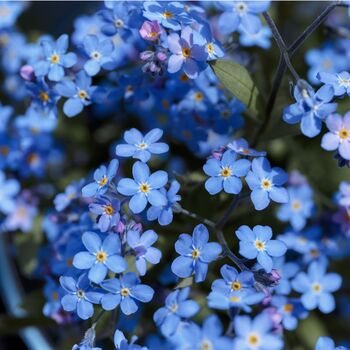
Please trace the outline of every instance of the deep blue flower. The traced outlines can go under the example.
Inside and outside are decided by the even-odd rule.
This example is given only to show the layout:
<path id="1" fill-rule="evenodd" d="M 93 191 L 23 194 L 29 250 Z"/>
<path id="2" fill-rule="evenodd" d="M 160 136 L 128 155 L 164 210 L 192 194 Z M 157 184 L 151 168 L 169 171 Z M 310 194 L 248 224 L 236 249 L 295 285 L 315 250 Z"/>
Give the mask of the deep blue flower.
<path id="1" fill-rule="evenodd" d="M 163 189 L 159 190 L 166 196 L 167 200 L 167 204 L 164 206 L 152 206 L 148 209 L 147 214 L 147 219 L 151 221 L 158 219 L 158 223 L 163 226 L 170 224 L 173 220 L 173 208 L 176 203 L 181 200 L 181 196 L 177 194 L 180 188 L 180 184 L 176 180 L 172 181 L 169 189 L 167 190 Z"/>
<path id="2" fill-rule="evenodd" d="M 47 40 L 42 40 L 41 43 L 45 59 L 35 64 L 34 69 L 35 73 L 37 77 L 42 77 L 47 75 L 49 80 L 57 82 L 63 79 L 64 75 L 65 75 L 64 68 L 71 68 L 77 61 L 77 56 L 73 53 L 66 53 L 68 46 L 68 34 L 63 34 L 54 42 Z"/>
<path id="3" fill-rule="evenodd" d="M 277 214 L 278 219 L 282 221 L 289 221 L 294 230 L 300 231 L 304 228 L 306 224 L 306 220 L 311 217 L 314 212 L 314 202 L 312 198 L 313 192 L 310 186 L 306 184 L 302 186 L 291 186 L 287 189 L 289 196 L 289 202 L 281 206 L 278 211 Z"/>
<path id="4" fill-rule="evenodd" d="M 115 273 L 119 273 L 123 271 L 127 268 L 127 263 L 121 255 L 121 244 L 119 236 L 116 234 L 108 234 L 106 238 L 102 241 L 99 235 L 93 232 L 85 232 L 82 237 L 82 241 L 85 247 L 88 251 L 79 252 L 74 256 L 73 263 L 74 266 L 79 269 L 88 269 L 89 271 L 88 276 L 91 281 L 98 284 L 104 280 L 109 270 Z"/>
<path id="5" fill-rule="evenodd" d="M 315 93 L 313 89 L 303 81 L 299 81 L 294 90 L 294 96 L 297 102 L 285 108 L 283 115 L 283 119 L 286 123 L 293 124 L 300 123 L 300 128 L 302 133 L 310 138 L 314 137 L 320 133 L 322 126 L 322 122 L 327 116 L 335 111 L 337 107 L 337 103 L 331 103 L 334 93 L 333 87 L 329 85 L 324 85 Z"/>
<path id="6" fill-rule="evenodd" d="M 268 206 L 271 200 L 280 203 L 288 203 L 288 193 L 285 188 L 281 187 L 288 179 L 288 175 L 282 169 L 277 167 L 271 168 L 269 161 L 263 157 L 253 159 L 252 164 L 252 169 L 246 177 L 246 181 L 249 187 L 252 191 L 251 196 L 250 196 L 256 210 L 263 210 Z"/>
<path id="7" fill-rule="evenodd" d="M 128 144 L 123 144 L 117 145 L 116 150 L 116 155 L 123 157 L 132 157 L 141 160 L 142 162 L 146 162 L 150 159 L 152 154 L 160 154 L 168 152 L 169 148 L 167 144 L 160 142 L 156 142 L 161 138 L 163 134 L 163 130 L 156 128 L 151 130 L 144 136 L 136 129 L 134 128 L 129 130 L 124 133 L 124 139 Z"/>
<path id="8" fill-rule="evenodd" d="M 268 9 L 270 5 L 270 1 L 248 1 L 237 0 L 233 1 L 219 1 L 218 6 L 225 11 L 220 15 L 218 22 L 218 28 L 221 33 L 225 34 L 229 34 L 234 32 L 241 26 L 247 31 L 251 33 L 257 33 L 261 27 L 261 22 L 259 18 L 259 14 Z"/>
<path id="9" fill-rule="evenodd" d="M 333 311 L 335 307 L 335 301 L 333 296 L 331 293 L 336 291 L 341 287 L 342 279 L 337 273 L 326 273 L 326 264 L 324 263 L 315 261 L 310 264 L 307 274 L 304 272 L 299 273 L 292 282 L 292 286 L 297 292 L 302 293 L 301 300 L 304 307 L 308 310 L 319 308 L 322 313 L 329 313 Z"/>
<path id="10" fill-rule="evenodd" d="M 106 197 L 102 196 L 96 199 L 95 202 L 90 204 L 89 207 L 90 211 L 98 216 L 97 220 L 98 226 L 101 232 L 105 232 L 112 228 L 118 224 L 120 219 L 120 212 L 119 214 L 120 206 L 120 201 L 117 199 L 110 199 Z"/>
<path id="11" fill-rule="evenodd" d="M 140 161 L 136 161 L 133 166 L 132 171 L 134 179 L 128 178 L 124 178 L 119 181 L 117 188 L 118 192 L 126 196 L 131 196 L 129 203 L 129 207 L 133 213 L 137 214 L 144 210 L 148 202 L 152 205 L 157 206 L 166 206 L 167 200 L 163 193 L 159 190 L 164 187 L 168 180 L 167 172 L 159 170 L 152 174 L 151 175 L 148 165 Z"/>
<path id="12" fill-rule="evenodd" d="M 247 175 L 251 164 L 249 160 L 245 159 L 241 159 L 237 160 L 237 154 L 231 150 L 227 150 L 223 155 L 221 160 L 213 158 L 209 159 L 203 167 L 204 172 L 211 177 L 205 182 L 205 187 L 208 192 L 213 195 L 218 193 L 223 190 L 227 193 L 234 194 L 239 194 L 242 188 L 242 184 L 240 177 Z"/>
<path id="13" fill-rule="evenodd" d="M 152 230 L 146 230 L 141 236 L 139 231 L 135 230 L 129 230 L 127 233 L 127 242 L 130 247 L 133 251 L 136 257 L 136 267 L 140 275 L 142 276 L 146 274 L 147 262 L 154 264 L 158 264 L 160 260 L 162 255 L 160 250 L 151 246 L 157 241 L 158 237 L 156 233 Z"/>
<path id="14" fill-rule="evenodd" d="M 99 304 L 102 296 L 102 294 L 94 291 L 90 286 L 89 281 L 86 274 L 82 274 L 76 281 L 73 277 L 65 276 L 60 276 L 60 283 L 62 287 L 67 293 L 61 300 L 62 305 L 64 310 L 70 312 L 75 310 L 80 318 L 84 320 L 92 317 L 94 310 L 92 304 Z"/>
<path id="15" fill-rule="evenodd" d="M 257 316 L 252 320 L 247 316 L 236 316 L 234 320 L 234 328 L 236 337 L 233 339 L 233 343 L 232 350 L 263 350 L 267 349 L 272 350 L 281 350 L 284 344 L 282 339 L 277 335 L 273 333 L 273 323 L 270 317 L 266 314 L 262 313 Z"/>
<path id="16" fill-rule="evenodd" d="M 194 274 L 194 276 L 196 283 L 204 281 L 206 277 L 209 263 L 217 259 L 222 250 L 221 245 L 215 242 L 208 243 L 209 235 L 207 228 L 204 225 L 200 224 L 194 227 L 193 236 L 186 234 L 181 234 L 175 244 L 175 251 L 181 255 L 173 261 L 171 268 L 174 274 L 182 278 L 186 278 Z"/>
<path id="17" fill-rule="evenodd" d="M 181 319 L 185 319 L 189 318 L 193 316 L 198 312 L 200 308 L 197 302 L 191 300 L 187 300 L 191 289 L 187 287 L 183 289 L 178 289 L 168 295 L 165 301 L 165 306 L 161 308 L 156 311 L 153 317 L 154 321 L 161 331 L 163 335 L 168 336 L 173 335 L 176 331 L 180 323 Z"/>
<path id="18" fill-rule="evenodd" d="M 240 254 L 246 258 L 251 259 L 257 258 L 258 263 L 264 268 L 266 272 L 271 272 L 273 267 L 273 262 L 272 257 L 279 257 L 284 255 L 287 251 L 287 247 L 282 241 L 278 240 L 271 240 L 272 236 L 272 231 L 269 226 L 265 226 L 257 225 L 252 229 L 245 225 L 241 225 L 236 232 L 236 234 L 240 241 Z"/>
<path id="19" fill-rule="evenodd" d="M 119 166 L 119 161 L 116 159 L 112 159 L 107 168 L 103 165 L 98 168 L 94 173 L 94 179 L 95 181 L 86 185 L 82 189 L 82 193 L 83 197 L 92 197 L 97 195 L 101 195 L 106 193 L 111 182 L 115 176 Z"/>
<path id="20" fill-rule="evenodd" d="M 83 44 L 85 53 L 88 55 L 89 59 L 84 65 L 84 69 L 89 76 L 94 76 L 99 73 L 101 67 L 104 68 L 110 63 L 114 61 L 111 56 L 114 50 L 114 46 L 112 40 L 108 39 L 99 40 L 99 38 L 95 35 L 89 35 L 84 39 Z"/>
<path id="21" fill-rule="evenodd" d="M 55 88 L 58 94 L 61 96 L 68 98 L 65 102 L 63 106 L 63 110 L 65 114 L 69 117 L 74 117 L 82 111 L 84 107 L 90 105 L 92 102 L 93 95 L 96 90 L 96 86 L 91 86 L 92 80 L 84 71 L 80 71 L 80 72 L 76 74 L 76 78 L 75 82 L 67 79 L 57 84 Z"/>
<path id="22" fill-rule="evenodd" d="M 120 278 L 115 278 L 106 280 L 101 283 L 102 288 L 109 292 L 102 297 L 101 302 L 102 307 L 106 310 L 114 310 L 120 303 L 121 310 L 125 315 L 129 315 L 134 313 L 139 309 L 134 299 L 141 302 L 146 303 L 150 301 L 153 298 L 154 290 L 150 287 L 144 284 L 140 284 L 140 280 L 134 272 L 128 272 Z"/>

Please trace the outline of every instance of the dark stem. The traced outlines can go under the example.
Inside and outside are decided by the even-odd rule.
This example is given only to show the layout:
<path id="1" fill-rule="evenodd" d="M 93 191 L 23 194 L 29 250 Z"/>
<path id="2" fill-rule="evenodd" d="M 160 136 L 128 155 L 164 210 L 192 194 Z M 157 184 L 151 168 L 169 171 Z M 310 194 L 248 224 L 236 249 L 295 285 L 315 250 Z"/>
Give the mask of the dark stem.
<path id="1" fill-rule="evenodd" d="M 234 197 L 230 205 L 222 217 L 215 226 L 216 229 L 222 229 L 226 223 L 229 219 L 232 213 L 236 207 L 241 197 L 242 196 L 238 195 Z"/>

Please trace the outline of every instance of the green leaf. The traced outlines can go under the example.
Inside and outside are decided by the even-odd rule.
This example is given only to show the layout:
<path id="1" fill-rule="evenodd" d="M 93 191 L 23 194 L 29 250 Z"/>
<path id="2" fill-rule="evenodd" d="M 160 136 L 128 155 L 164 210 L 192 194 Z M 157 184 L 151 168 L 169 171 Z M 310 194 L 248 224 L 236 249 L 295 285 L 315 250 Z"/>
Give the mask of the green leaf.
<path id="1" fill-rule="evenodd" d="M 235 96 L 242 102 L 247 106 L 248 110 L 252 113 L 254 117 L 257 117 L 260 111 L 262 110 L 261 105 L 261 99 L 257 87 L 246 68 L 234 61 L 224 60 L 217 60 L 210 62 L 210 64 L 214 72 L 226 88 Z"/>
<path id="2" fill-rule="evenodd" d="M 304 344 L 313 349 L 316 343 L 317 339 L 321 336 L 327 336 L 328 332 L 326 328 L 322 322 L 315 314 L 311 314 L 307 319 L 303 320 L 297 330 L 297 334 L 302 340 Z"/>

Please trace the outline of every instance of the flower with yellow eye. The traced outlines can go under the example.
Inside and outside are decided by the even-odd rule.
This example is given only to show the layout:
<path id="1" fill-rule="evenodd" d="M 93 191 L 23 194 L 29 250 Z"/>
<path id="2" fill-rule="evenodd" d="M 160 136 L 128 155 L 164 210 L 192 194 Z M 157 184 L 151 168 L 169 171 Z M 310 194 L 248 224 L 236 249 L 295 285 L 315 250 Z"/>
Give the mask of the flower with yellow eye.
<path id="1" fill-rule="evenodd" d="M 89 270 L 88 276 L 91 281 L 98 284 L 104 280 L 109 270 L 115 273 L 123 272 L 127 267 L 127 263 L 121 255 L 121 244 L 119 236 L 116 234 L 111 233 L 102 241 L 99 235 L 93 232 L 87 232 L 83 234 L 82 239 L 84 245 L 87 250 L 76 254 L 73 259 L 73 264 L 76 268 Z"/>
<path id="2" fill-rule="evenodd" d="M 116 159 L 112 159 L 108 166 L 108 168 L 102 164 L 99 168 L 95 170 L 93 178 L 94 178 L 94 182 L 90 183 L 86 185 L 82 188 L 82 193 L 83 197 L 93 197 L 97 195 L 102 195 L 106 193 L 111 182 L 116 175 L 119 165 L 119 161 Z"/>
<path id="3" fill-rule="evenodd" d="M 101 232 L 105 232 L 109 230 L 118 224 L 120 220 L 120 212 L 119 214 L 120 206 L 120 200 L 116 199 L 111 200 L 103 195 L 95 200 L 95 202 L 90 204 L 89 207 L 90 211 L 98 216 L 97 220 L 98 226 Z"/>
<path id="4" fill-rule="evenodd" d="M 240 249 L 239 251 L 242 256 L 249 259 L 253 259 L 257 258 L 257 261 L 266 272 L 271 272 L 273 267 L 273 262 L 272 257 L 279 257 L 284 255 L 287 251 L 287 247 L 284 242 L 277 240 L 271 240 L 272 236 L 272 231 L 269 226 L 265 226 L 257 225 L 252 229 L 245 225 L 241 225 L 236 232 L 236 234 L 240 241 L 239 245 Z"/>
<path id="5" fill-rule="evenodd" d="M 203 167 L 205 173 L 211 177 L 206 180 L 205 187 L 208 192 L 213 195 L 218 193 L 223 190 L 227 193 L 233 194 L 237 194 L 241 191 L 242 187 L 242 183 L 240 177 L 245 176 L 248 172 L 250 168 L 250 161 L 246 159 L 241 159 L 237 160 L 237 155 L 234 151 L 228 150 L 222 156 L 221 160 L 215 159 L 213 158 L 209 159 Z"/>
<path id="6" fill-rule="evenodd" d="M 246 177 L 246 181 L 249 187 L 252 191 L 250 197 L 256 210 L 262 210 L 266 208 L 272 200 L 278 203 L 287 203 L 289 198 L 287 190 L 281 186 L 288 180 L 288 174 L 278 167 L 271 168 L 269 161 L 264 157 L 254 158 L 252 162 L 252 169 Z"/>

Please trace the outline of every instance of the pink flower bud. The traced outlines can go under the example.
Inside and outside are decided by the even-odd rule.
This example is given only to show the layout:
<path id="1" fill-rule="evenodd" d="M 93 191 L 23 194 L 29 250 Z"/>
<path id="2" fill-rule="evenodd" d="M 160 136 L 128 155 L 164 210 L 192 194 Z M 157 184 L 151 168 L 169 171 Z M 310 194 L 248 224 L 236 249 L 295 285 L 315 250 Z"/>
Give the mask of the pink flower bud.
<path id="1" fill-rule="evenodd" d="M 35 78 L 34 71 L 33 67 L 29 65 L 25 65 L 21 67 L 20 72 L 20 76 L 25 80 L 30 81 L 34 81 Z"/>
<path id="2" fill-rule="evenodd" d="M 158 22 L 156 21 L 145 21 L 139 31 L 140 34 L 142 38 L 148 41 L 153 41 L 157 40 L 161 32 L 161 28 Z"/>

